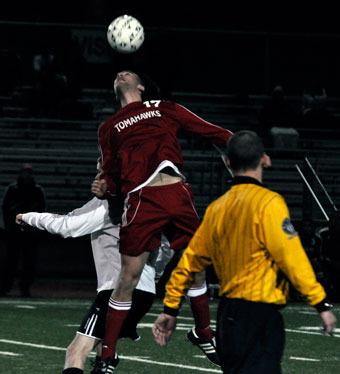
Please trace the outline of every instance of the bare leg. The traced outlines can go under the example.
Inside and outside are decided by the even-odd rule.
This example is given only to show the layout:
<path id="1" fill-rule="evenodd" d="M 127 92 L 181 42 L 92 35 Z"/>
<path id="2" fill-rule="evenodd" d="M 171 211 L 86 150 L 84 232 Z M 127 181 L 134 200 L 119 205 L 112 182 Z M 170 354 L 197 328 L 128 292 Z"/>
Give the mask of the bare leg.
<path id="1" fill-rule="evenodd" d="M 101 356 L 102 352 L 102 341 L 98 341 L 98 344 L 96 346 L 96 354 L 97 356 Z"/>
<path id="2" fill-rule="evenodd" d="M 112 296 L 115 300 L 124 302 L 125 301 L 131 301 L 133 291 L 137 285 L 139 280 L 145 264 L 149 256 L 150 252 L 145 252 L 138 256 L 134 257 L 134 256 L 121 255 L 121 259 L 122 265 L 119 279 L 117 285 L 116 289 L 113 291 Z"/>
<path id="3" fill-rule="evenodd" d="M 100 341 L 97 339 L 86 336 L 80 334 L 76 334 L 75 338 L 73 340 L 67 348 L 66 354 L 65 361 L 64 369 L 71 368 L 75 368 L 84 369 L 85 362 L 87 357 L 92 350 Z"/>
<path id="4" fill-rule="evenodd" d="M 121 329 L 131 307 L 132 293 L 138 282 L 144 266 L 150 254 L 147 252 L 135 257 L 124 255 L 121 256 L 122 260 L 122 265 L 120 274 L 116 289 L 114 290 L 109 302 L 109 306 L 106 319 L 105 336 L 103 342 L 103 348 L 102 359 L 105 360 L 114 356 L 116 349 L 116 343 Z"/>

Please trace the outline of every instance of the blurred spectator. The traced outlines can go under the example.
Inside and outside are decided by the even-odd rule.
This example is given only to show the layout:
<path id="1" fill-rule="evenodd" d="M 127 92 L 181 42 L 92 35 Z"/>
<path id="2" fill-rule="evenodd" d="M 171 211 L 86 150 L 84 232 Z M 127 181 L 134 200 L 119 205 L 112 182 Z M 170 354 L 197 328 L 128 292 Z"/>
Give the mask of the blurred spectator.
<path id="1" fill-rule="evenodd" d="M 334 118 L 327 108 L 328 100 L 327 94 L 325 88 L 317 84 L 313 84 L 310 88 L 304 90 L 302 97 L 301 116 L 300 127 L 317 129 L 322 128 L 333 128 L 335 124 Z"/>
<path id="2" fill-rule="evenodd" d="M 89 104 L 84 104 L 79 102 L 81 90 L 83 58 L 78 44 L 68 36 L 65 41 L 61 49 L 54 48 L 52 51 L 50 47 L 45 46 L 36 54 L 32 57 L 32 67 L 34 75 L 34 91 L 33 100 L 31 104 L 32 115 L 47 117 L 69 119 L 85 119 L 92 118 L 92 106 Z"/>
<path id="3" fill-rule="evenodd" d="M 16 182 L 9 185 L 5 193 L 2 206 L 4 223 L 6 232 L 6 252 L 3 265 L 0 288 L 0 296 L 6 296 L 11 289 L 13 285 L 19 261 L 21 261 L 21 268 L 19 272 L 19 288 L 22 297 L 30 297 L 30 288 L 34 280 L 36 260 L 37 254 L 38 234 L 37 230 L 24 226 L 18 226 L 15 222 L 15 218 L 18 213 L 33 211 L 37 212 L 41 212 L 45 210 L 45 199 L 44 192 L 41 186 L 36 184 L 31 164 L 23 164 Z"/>
<path id="4" fill-rule="evenodd" d="M 296 116 L 295 112 L 288 101 L 285 95 L 284 88 L 280 85 L 276 85 L 273 90 L 270 98 L 268 102 L 264 104 L 260 111 L 259 116 L 259 121 L 264 135 L 267 134 L 271 127 L 284 127 L 286 128 L 295 127 L 296 123 Z"/>
<path id="5" fill-rule="evenodd" d="M 304 115 L 308 113 L 313 110 L 323 110 L 326 108 L 327 94 L 325 88 L 316 86 L 314 86 L 309 89 L 305 90 L 304 91 L 302 99 L 302 111 Z"/>
<path id="6" fill-rule="evenodd" d="M 68 35 L 65 42 L 62 46 L 60 53 L 58 55 L 59 63 L 66 78 L 67 87 L 65 95 L 59 106 L 59 113 L 61 118 L 76 119 L 89 119 L 93 118 L 93 108 L 91 103 L 87 102 L 81 102 L 80 99 L 82 91 L 85 65 L 85 61 L 79 43 L 70 35 Z"/>
<path id="7" fill-rule="evenodd" d="M 52 117 L 58 117 L 58 108 L 60 103 L 66 95 L 67 85 L 67 77 L 62 73 L 57 65 L 55 52 L 47 47 L 43 47 L 38 53 L 33 56 L 32 61 L 32 66 L 34 77 L 34 92 L 32 106 L 32 115 Z"/>

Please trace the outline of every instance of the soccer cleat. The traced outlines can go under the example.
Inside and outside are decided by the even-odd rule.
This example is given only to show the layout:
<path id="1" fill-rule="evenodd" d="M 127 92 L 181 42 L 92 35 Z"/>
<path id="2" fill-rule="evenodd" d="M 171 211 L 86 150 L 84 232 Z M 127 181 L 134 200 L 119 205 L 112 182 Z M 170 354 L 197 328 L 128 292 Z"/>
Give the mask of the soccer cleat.
<path id="1" fill-rule="evenodd" d="M 135 342 L 140 340 L 141 338 L 141 337 L 137 332 L 136 330 L 126 331 L 123 330 L 119 335 L 119 339 L 122 338 L 128 338 Z"/>
<path id="2" fill-rule="evenodd" d="M 187 336 L 188 339 L 192 344 L 196 346 L 205 354 L 209 361 L 215 365 L 220 366 L 220 361 L 219 359 L 216 351 L 216 347 L 215 338 L 209 339 L 203 339 L 198 337 L 195 331 L 195 328 L 192 328 L 192 329 L 188 331 Z"/>
<path id="3" fill-rule="evenodd" d="M 118 365 L 119 361 L 119 358 L 117 353 L 116 352 L 114 357 L 103 360 L 99 363 L 97 371 L 95 372 L 92 371 L 91 373 L 96 374 L 112 374 Z"/>

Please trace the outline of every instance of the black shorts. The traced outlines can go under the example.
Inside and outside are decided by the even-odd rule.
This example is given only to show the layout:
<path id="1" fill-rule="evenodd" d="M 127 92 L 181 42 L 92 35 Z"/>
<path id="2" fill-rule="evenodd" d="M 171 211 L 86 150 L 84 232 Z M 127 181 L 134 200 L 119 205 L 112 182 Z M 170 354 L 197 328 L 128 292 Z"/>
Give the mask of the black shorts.
<path id="1" fill-rule="evenodd" d="M 238 373 L 261 374 L 277 374 L 281 373 L 281 363 L 285 342 L 285 335 L 283 319 L 278 307 L 272 304 L 268 304 L 237 299 L 229 299 L 222 297 L 219 305 L 217 317 L 217 348 L 223 372 L 229 374 Z"/>
<path id="2" fill-rule="evenodd" d="M 93 303 L 89 309 L 82 322 L 77 332 L 79 334 L 87 336 L 93 338 L 100 339 L 100 340 L 104 338 L 106 317 L 108 307 L 108 303 L 113 290 L 103 290 L 98 293 Z"/>

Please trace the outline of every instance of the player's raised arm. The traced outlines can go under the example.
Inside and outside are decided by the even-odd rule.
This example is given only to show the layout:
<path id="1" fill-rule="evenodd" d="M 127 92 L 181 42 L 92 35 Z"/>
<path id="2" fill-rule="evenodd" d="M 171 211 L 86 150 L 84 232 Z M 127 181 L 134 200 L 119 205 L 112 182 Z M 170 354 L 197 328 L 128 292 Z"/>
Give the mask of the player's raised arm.
<path id="1" fill-rule="evenodd" d="M 180 119 L 181 127 L 186 130 L 193 133 L 197 134 L 209 139 L 213 143 L 222 146 L 226 146 L 228 139 L 234 134 L 229 130 L 225 129 L 219 126 L 213 124 L 205 120 L 189 110 L 183 106 L 179 104 L 175 104 L 176 115 Z"/>
<path id="2" fill-rule="evenodd" d="M 18 214 L 15 222 L 19 224 L 24 223 L 41 230 L 45 230 L 53 234 L 58 234 L 64 237 L 77 237 L 93 233 L 101 229 L 110 222 L 108 214 L 108 210 L 106 206 L 107 202 L 96 199 L 98 198 L 94 198 L 82 207 L 71 212 L 66 215 L 60 215 L 49 213 L 44 213 L 30 212 L 22 214 Z"/>

